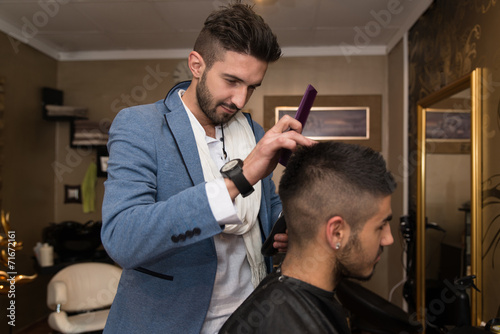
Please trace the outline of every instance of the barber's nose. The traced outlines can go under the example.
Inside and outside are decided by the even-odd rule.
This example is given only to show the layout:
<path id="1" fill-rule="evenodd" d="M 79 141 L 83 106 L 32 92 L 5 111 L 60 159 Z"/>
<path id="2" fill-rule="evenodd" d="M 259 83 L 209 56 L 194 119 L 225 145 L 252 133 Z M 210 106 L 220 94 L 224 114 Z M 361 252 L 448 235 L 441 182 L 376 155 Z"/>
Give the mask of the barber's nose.
<path id="1" fill-rule="evenodd" d="M 381 241 L 381 246 L 388 246 L 394 243 L 394 239 L 392 234 L 391 229 L 389 224 L 387 224 L 384 228 L 383 233 L 384 233 L 382 238 Z"/>
<path id="2" fill-rule="evenodd" d="M 239 109 L 243 109 L 247 101 L 248 95 L 248 91 L 246 87 L 241 87 L 240 89 L 236 90 L 234 94 L 232 99 L 232 103 Z"/>

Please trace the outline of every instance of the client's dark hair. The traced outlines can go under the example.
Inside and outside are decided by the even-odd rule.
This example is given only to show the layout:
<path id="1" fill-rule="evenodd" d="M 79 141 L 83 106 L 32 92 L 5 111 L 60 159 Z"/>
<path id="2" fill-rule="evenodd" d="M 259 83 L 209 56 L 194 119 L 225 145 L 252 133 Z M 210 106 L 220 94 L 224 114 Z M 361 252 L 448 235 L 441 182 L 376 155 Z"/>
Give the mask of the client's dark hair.
<path id="1" fill-rule="evenodd" d="M 239 53 L 250 55 L 260 60 L 270 63 L 278 60 L 281 56 L 281 50 L 276 37 L 270 28 L 259 15 L 255 13 L 250 5 L 242 4 L 241 1 L 235 1 L 227 6 L 223 6 L 220 10 L 214 12 L 207 18 L 194 46 L 194 51 L 198 52 L 203 58 L 208 68 L 212 66 L 215 61 L 221 60 L 225 51 L 233 51 Z"/>
<path id="2" fill-rule="evenodd" d="M 333 216 L 340 216 L 356 231 L 363 226 L 367 219 L 376 213 L 379 201 L 395 191 L 396 184 L 392 175 L 387 169 L 385 161 L 381 154 L 370 148 L 357 145 L 325 141 L 309 147 L 301 147 L 292 155 L 280 182 L 279 191 L 290 238 L 299 243 L 313 237 L 319 224 L 325 223 Z"/>

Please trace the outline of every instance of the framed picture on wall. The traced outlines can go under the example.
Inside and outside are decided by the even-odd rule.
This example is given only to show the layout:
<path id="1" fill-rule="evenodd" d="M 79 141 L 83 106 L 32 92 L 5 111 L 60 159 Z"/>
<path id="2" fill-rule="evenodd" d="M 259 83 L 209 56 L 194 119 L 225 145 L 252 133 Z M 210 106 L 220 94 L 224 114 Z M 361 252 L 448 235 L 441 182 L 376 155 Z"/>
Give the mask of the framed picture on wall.
<path id="1" fill-rule="evenodd" d="M 65 197 L 64 202 L 65 204 L 72 203 L 82 203 L 81 192 L 81 186 L 79 185 L 65 185 Z"/>
<path id="2" fill-rule="evenodd" d="M 425 111 L 426 150 L 427 154 L 469 154 L 471 150 L 471 115 L 470 110 L 452 109 L 442 109 L 426 108 Z"/>
<path id="3" fill-rule="evenodd" d="M 426 108 L 426 141 L 469 141 L 471 134 L 471 119 L 470 110 L 444 109 L 438 109 Z"/>
<path id="4" fill-rule="evenodd" d="M 96 159 L 97 163 L 97 176 L 100 177 L 107 177 L 107 169 L 109 156 L 108 151 L 106 146 L 98 146 L 96 150 L 97 150 L 97 155 Z"/>
<path id="5" fill-rule="evenodd" d="M 382 123 L 382 95 L 317 95 L 305 126 L 304 134 L 314 140 L 335 140 L 343 142 L 362 145 L 370 147 L 377 151 L 381 151 L 382 147 L 381 133 Z M 270 129 L 283 114 L 288 113 L 293 117 L 302 99 L 302 95 L 285 95 L 283 96 L 264 96 L 264 113 L 263 126 L 266 131 Z"/>
<path id="6" fill-rule="evenodd" d="M 301 134 L 314 140 L 368 140 L 370 137 L 369 121 L 370 117 L 370 108 L 367 106 L 362 106 L 358 107 L 312 107 L 307 122 Z M 298 107 L 275 107 L 275 122 L 285 115 L 294 117 Z"/>

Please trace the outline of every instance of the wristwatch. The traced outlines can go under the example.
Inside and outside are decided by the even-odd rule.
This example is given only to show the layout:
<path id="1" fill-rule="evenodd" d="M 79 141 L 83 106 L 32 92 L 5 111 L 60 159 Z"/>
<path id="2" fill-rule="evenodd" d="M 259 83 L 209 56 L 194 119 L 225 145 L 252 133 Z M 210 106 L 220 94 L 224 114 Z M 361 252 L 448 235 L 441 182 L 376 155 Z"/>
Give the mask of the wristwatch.
<path id="1" fill-rule="evenodd" d="M 242 173 L 243 161 L 239 159 L 233 159 L 228 162 L 221 167 L 220 172 L 224 178 L 227 178 L 233 181 L 236 187 L 239 191 L 241 193 L 242 197 L 246 197 L 250 195 L 254 190 L 253 186 L 251 185 Z"/>

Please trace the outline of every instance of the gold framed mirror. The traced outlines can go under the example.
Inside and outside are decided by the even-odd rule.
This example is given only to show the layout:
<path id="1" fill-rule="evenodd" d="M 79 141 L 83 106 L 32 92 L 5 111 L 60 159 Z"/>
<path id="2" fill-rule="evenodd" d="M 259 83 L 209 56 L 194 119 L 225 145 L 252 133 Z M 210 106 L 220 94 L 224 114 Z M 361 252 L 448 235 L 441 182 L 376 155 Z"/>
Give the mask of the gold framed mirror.
<path id="1" fill-rule="evenodd" d="M 476 275 L 474 283 L 482 291 L 481 270 L 481 159 L 481 69 L 477 68 L 469 74 L 418 101 L 417 168 L 416 257 L 416 305 L 417 319 L 424 324 L 431 325 L 453 298 L 443 292 L 447 289 L 452 290 L 454 278 Z M 474 326 L 481 324 L 481 294 L 472 288 L 468 292 L 470 303 L 470 323 Z"/>

